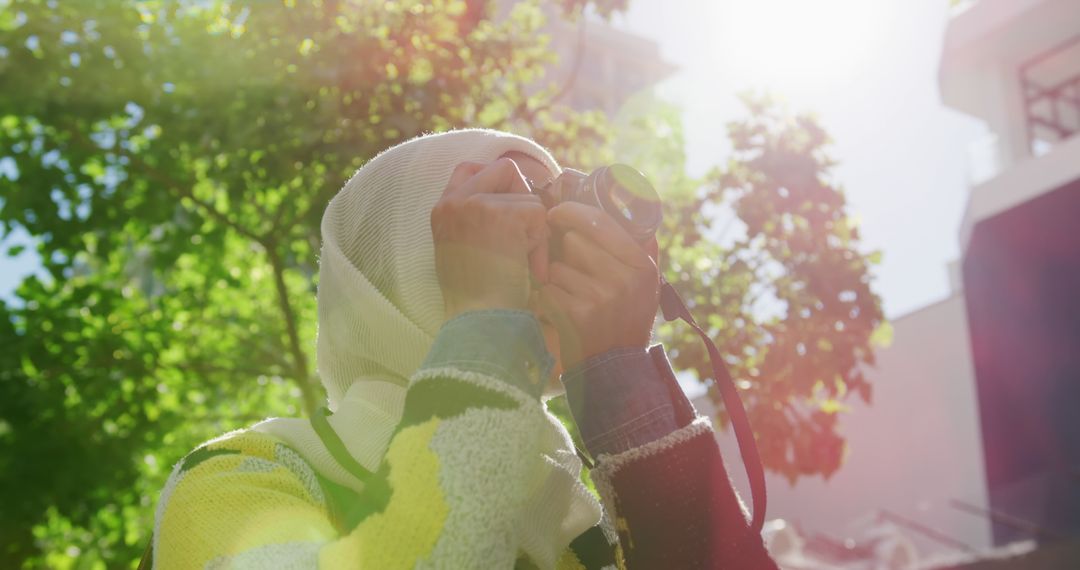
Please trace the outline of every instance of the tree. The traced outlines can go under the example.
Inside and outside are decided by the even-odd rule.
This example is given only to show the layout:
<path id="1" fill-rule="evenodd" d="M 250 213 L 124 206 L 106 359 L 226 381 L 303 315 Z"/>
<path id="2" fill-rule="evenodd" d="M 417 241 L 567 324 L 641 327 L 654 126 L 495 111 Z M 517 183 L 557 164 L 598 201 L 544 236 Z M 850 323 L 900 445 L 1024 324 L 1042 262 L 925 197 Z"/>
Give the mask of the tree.
<path id="1" fill-rule="evenodd" d="M 599 113 L 577 113 L 551 101 L 559 86 L 544 86 L 543 69 L 550 61 L 537 5 L 518 4 L 504 20 L 493 19 L 486 2 L 325 0 L 321 2 L 7 1 L 0 13 L 0 161 L 0 236 L 18 227 L 35 236 L 48 278 L 28 278 L 0 314 L 0 566 L 131 566 L 148 537 L 154 501 L 171 465 L 198 442 L 269 416 L 308 413 L 323 399 L 313 366 L 316 262 L 322 208 L 352 172 L 381 149 L 421 133 L 473 125 L 515 130 L 551 147 L 562 162 L 588 168 L 613 158 L 609 126 Z M 714 220 L 693 209 L 735 195 L 769 218 L 773 201 L 748 198 L 766 188 L 741 161 L 676 203 L 664 235 L 673 274 L 704 259 L 716 259 L 699 284 L 677 279 L 703 310 L 757 324 L 759 316 L 729 291 L 749 290 L 761 277 L 748 269 L 729 269 L 756 248 L 803 271 L 793 255 L 778 255 L 784 235 L 774 231 L 723 249 L 700 236 Z M 755 416 L 768 397 L 800 398 L 811 392 L 790 374 L 787 389 L 767 392 L 765 360 L 739 356 L 738 374 L 751 380 Z M 677 365 L 702 370 L 689 342 L 671 333 Z M 816 331 L 798 327 L 800 337 L 776 328 L 798 324 L 782 320 L 770 334 L 777 339 L 817 343 Z M 842 362 L 833 367 L 848 379 L 855 345 L 831 340 Z M 725 349 L 739 348 L 720 320 L 709 320 Z M 599 11 L 619 10 L 624 2 L 608 0 L 593 5 Z M 852 269 L 839 282 L 849 289 L 863 275 Z M 769 338 L 761 331 L 744 343 L 763 348 Z M 566 0 L 566 11 L 579 14 L 586 2 Z M 797 298 L 812 308 L 817 288 Z M 681 140 L 668 138 L 669 151 L 681 154 Z M 643 158 L 643 170 L 667 171 Z M 842 216 L 843 200 L 826 204 Z M 778 433 L 797 438 L 790 424 Z"/>
<path id="2" fill-rule="evenodd" d="M 798 477 L 817 474 L 828 477 L 841 466 L 846 447 L 836 424 L 848 395 L 854 391 L 866 404 L 871 402 L 871 387 L 864 374 L 865 367 L 874 363 L 873 345 L 888 335 L 879 297 L 872 291 L 870 268 L 881 254 L 859 252 L 859 230 L 847 212 L 844 195 L 832 178 L 827 136 L 812 115 L 795 115 L 766 95 L 743 95 L 750 116 L 727 126 L 733 152 L 725 166 L 713 169 L 700 181 L 684 175 L 681 130 L 671 111 L 639 116 L 638 132 L 655 133 L 648 140 L 659 141 L 649 149 L 661 157 L 657 170 L 662 186 L 671 193 L 660 238 L 666 277 L 680 292 L 697 319 L 726 357 L 726 365 L 736 380 L 756 434 L 764 466 L 794 482 Z M 710 360 L 698 337 L 687 326 L 671 322 L 659 330 L 677 369 L 693 371 L 699 379 L 712 377 Z M 709 396 L 720 406 L 719 392 L 710 384 Z"/>
<path id="3" fill-rule="evenodd" d="M 884 320 L 879 297 L 871 289 L 870 267 L 879 261 L 879 252 L 861 253 L 858 227 L 847 211 L 844 195 L 833 179 L 828 137 L 811 114 L 794 114 L 770 95 L 744 94 L 740 98 L 748 111 L 747 117 L 726 126 L 731 149 L 727 160 L 700 179 L 686 175 L 683 133 L 678 109 L 647 94 L 630 101 L 614 124 L 613 153 L 622 161 L 643 166 L 665 199 L 665 221 L 659 234 L 663 273 L 685 299 L 693 314 L 718 346 L 741 391 L 766 468 L 794 481 L 799 477 L 820 474 L 827 477 L 841 467 L 846 447 L 836 423 L 851 393 L 870 404 L 872 391 L 863 370 L 874 363 L 873 346 L 886 343 L 890 328 Z M 689 371 L 707 383 L 709 396 L 718 404 L 721 425 L 727 422 L 718 390 L 711 384 L 711 363 L 700 339 L 685 325 L 679 322 L 660 325 L 659 334 L 677 370 Z"/>

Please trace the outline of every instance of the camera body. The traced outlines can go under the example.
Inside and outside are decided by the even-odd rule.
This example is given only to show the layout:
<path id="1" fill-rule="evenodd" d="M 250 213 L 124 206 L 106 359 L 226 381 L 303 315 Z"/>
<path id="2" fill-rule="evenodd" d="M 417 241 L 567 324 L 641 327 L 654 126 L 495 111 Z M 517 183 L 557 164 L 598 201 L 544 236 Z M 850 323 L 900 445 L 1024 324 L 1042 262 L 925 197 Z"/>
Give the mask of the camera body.
<path id="1" fill-rule="evenodd" d="M 621 164 L 614 164 L 598 168 L 590 174 L 567 168 L 557 177 L 541 185 L 530 184 L 532 192 L 540 197 L 544 205 L 549 209 L 563 202 L 572 201 L 599 208 L 618 222 L 638 243 L 644 243 L 653 237 L 662 220 L 661 200 L 652 185 L 641 173 L 629 166 Z"/>

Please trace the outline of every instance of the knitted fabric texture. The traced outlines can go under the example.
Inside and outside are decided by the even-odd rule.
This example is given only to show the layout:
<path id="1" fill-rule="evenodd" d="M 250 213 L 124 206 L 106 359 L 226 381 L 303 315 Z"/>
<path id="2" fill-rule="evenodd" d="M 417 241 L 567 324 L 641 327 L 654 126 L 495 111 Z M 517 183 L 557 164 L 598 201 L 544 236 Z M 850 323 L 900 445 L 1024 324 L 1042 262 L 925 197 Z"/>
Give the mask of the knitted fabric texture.
<path id="1" fill-rule="evenodd" d="M 196 449 L 175 467 L 163 492 L 157 515 L 151 554 L 154 568 L 290 568 L 303 569 L 326 568 L 498 568 L 523 567 L 575 570 L 597 569 L 611 564 L 588 564 L 614 547 L 596 532 L 553 526 L 548 534 L 522 535 L 512 522 L 531 510 L 520 508 L 524 495 L 543 506 L 531 513 L 561 518 L 565 488 L 541 474 L 552 471 L 544 460 L 523 461 L 519 449 L 534 439 L 539 412 L 537 402 L 499 382 L 465 374 L 462 386 L 483 390 L 489 397 L 523 405 L 521 409 L 497 410 L 477 405 L 459 421 L 422 413 L 396 434 L 385 459 L 387 467 L 374 477 L 382 483 L 355 498 L 364 505 L 374 505 L 362 520 L 349 523 L 334 515 L 350 502 L 323 490 L 324 482 L 306 461 L 272 437 L 249 429 L 227 434 Z M 443 383 L 444 377 L 435 373 L 427 380 L 413 378 L 418 390 Z M 474 441 L 473 449 L 457 445 L 461 438 Z M 482 458 L 478 463 L 477 447 L 484 447 Z"/>

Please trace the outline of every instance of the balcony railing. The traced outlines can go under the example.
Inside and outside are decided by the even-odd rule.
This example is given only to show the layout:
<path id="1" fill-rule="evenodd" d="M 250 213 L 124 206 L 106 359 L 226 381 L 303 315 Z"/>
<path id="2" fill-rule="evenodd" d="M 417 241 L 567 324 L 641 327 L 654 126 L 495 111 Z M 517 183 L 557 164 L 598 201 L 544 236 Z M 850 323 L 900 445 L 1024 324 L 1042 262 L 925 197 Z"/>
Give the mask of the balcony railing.
<path id="1" fill-rule="evenodd" d="M 1029 149 L 1033 155 L 1040 156 L 1057 143 L 1080 133 L 1080 34 L 1039 55 L 1020 66 L 1019 75 L 1023 98 Z"/>

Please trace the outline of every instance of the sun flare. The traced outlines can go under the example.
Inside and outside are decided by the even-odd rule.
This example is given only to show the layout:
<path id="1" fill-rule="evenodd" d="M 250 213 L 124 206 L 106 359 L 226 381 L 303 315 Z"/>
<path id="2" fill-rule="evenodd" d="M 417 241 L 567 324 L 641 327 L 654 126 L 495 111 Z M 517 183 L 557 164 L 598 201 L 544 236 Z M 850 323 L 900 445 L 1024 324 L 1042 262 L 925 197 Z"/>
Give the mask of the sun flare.
<path id="1" fill-rule="evenodd" d="M 773 87 L 788 87 L 819 83 L 830 83 L 856 74 L 878 54 L 882 38 L 888 30 L 889 16 L 893 3 L 885 0 L 729 0 L 715 4 L 716 18 L 720 23 L 713 47 L 716 57 L 726 62 L 742 77 Z"/>

